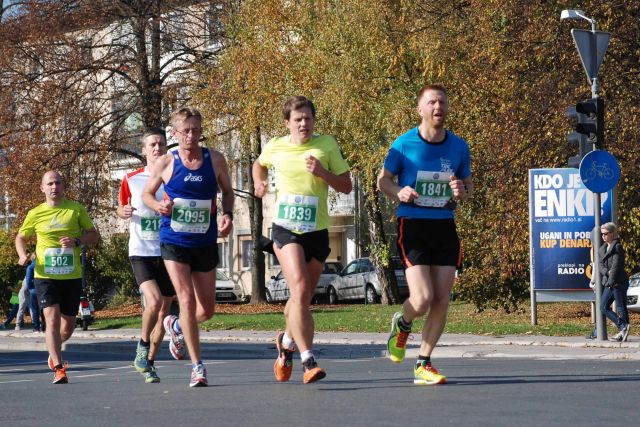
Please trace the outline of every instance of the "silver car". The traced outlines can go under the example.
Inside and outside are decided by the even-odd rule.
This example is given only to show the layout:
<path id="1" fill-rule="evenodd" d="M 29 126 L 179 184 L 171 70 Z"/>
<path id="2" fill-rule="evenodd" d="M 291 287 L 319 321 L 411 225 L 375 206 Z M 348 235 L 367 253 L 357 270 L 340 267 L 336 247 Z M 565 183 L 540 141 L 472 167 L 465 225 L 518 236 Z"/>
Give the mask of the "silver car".
<path id="1" fill-rule="evenodd" d="M 328 286 L 339 274 L 343 267 L 341 263 L 337 262 L 327 262 L 325 264 L 317 285 L 314 300 L 316 303 L 327 299 L 327 292 Z M 268 303 L 277 302 L 284 302 L 288 300 L 291 293 L 281 270 L 276 276 L 272 276 L 270 280 L 266 284 L 266 299 Z"/>
<path id="2" fill-rule="evenodd" d="M 234 283 L 224 272 L 218 269 L 216 272 L 216 302 L 246 302 L 249 300 L 249 296 L 244 294 L 242 287 L 238 283 Z"/>
<path id="3" fill-rule="evenodd" d="M 629 286 L 627 293 L 627 310 L 631 312 L 640 312 L 640 273 L 636 273 L 630 277 Z"/>
<path id="4" fill-rule="evenodd" d="M 327 290 L 328 298 L 330 304 L 334 304 L 344 300 L 365 300 L 365 303 L 376 303 L 380 302 L 382 292 L 379 280 L 374 267 L 369 258 L 360 258 L 352 261 L 344 268 L 340 274 L 329 286 Z M 410 294 L 405 276 L 403 267 L 399 258 L 391 258 L 391 261 L 397 278 L 399 295 L 402 302 Z"/>

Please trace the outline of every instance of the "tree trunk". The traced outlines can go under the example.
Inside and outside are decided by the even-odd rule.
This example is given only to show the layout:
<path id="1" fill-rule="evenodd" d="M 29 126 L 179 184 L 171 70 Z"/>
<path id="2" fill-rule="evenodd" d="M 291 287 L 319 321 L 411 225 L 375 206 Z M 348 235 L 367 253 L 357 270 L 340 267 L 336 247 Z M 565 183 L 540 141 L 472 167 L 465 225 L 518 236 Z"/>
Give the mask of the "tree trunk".
<path id="1" fill-rule="evenodd" d="M 378 193 L 374 180 L 363 180 L 365 195 L 365 206 L 368 216 L 368 223 L 370 246 L 372 249 L 370 258 L 375 268 L 376 274 L 380 281 L 381 291 L 381 302 L 386 305 L 397 304 L 399 300 L 397 280 L 393 267 L 390 261 L 390 251 L 383 225 L 384 221 L 380 207 Z"/>
<path id="2" fill-rule="evenodd" d="M 248 202 L 250 217 L 250 226 L 253 244 L 252 257 L 252 289 L 251 304 L 266 303 L 265 290 L 265 256 L 260 244 L 260 237 L 262 236 L 263 220 L 263 203 L 261 198 L 253 197 L 254 191 L 254 184 L 252 174 L 250 174 L 249 183 L 249 190 L 252 196 L 249 198 Z M 261 152 L 261 133 L 259 125 L 255 130 L 253 141 L 248 141 L 248 144 L 242 144 L 249 149 L 243 150 L 247 155 L 244 156 L 248 163 L 247 167 L 251 170 L 253 162 Z"/>

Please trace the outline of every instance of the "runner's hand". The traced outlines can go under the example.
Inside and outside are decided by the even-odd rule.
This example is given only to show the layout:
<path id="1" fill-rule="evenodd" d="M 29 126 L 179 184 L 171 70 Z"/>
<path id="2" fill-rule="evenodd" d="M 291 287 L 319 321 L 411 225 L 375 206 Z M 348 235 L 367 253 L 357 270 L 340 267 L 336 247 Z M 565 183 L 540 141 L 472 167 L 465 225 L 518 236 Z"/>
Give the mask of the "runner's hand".
<path id="1" fill-rule="evenodd" d="M 221 237 L 227 237 L 230 233 L 233 227 L 233 222 L 231 218 L 227 215 L 223 215 L 221 221 L 221 223 L 218 229 L 218 236 Z"/>
<path id="2" fill-rule="evenodd" d="M 326 170 L 318 159 L 308 153 L 305 157 L 306 166 L 307 170 L 315 176 L 321 177 Z"/>
<path id="3" fill-rule="evenodd" d="M 130 218 L 135 210 L 137 209 L 131 206 L 131 198 L 129 198 L 127 204 L 122 207 L 123 215 L 126 218 Z"/>
<path id="4" fill-rule="evenodd" d="M 268 186 L 268 182 L 266 181 L 258 181 L 254 183 L 254 195 L 258 198 L 262 198 L 266 194 Z"/>
<path id="5" fill-rule="evenodd" d="M 76 246 L 75 243 L 74 239 L 69 237 L 64 236 L 59 239 L 59 242 L 62 248 L 72 248 Z"/>
<path id="6" fill-rule="evenodd" d="M 452 190 L 454 200 L 462 200 L 466 193 L 466 187 L 463 181 L 458 179 L 452 174 L 449 184 Z"/>
<path id="7" fill-rule="evenodd" d="M 23 256 L 19 256 L 18 264 L 22 266 L 27 266 L 30 261 L 30 256 L 27 252 L 26 256 L 22 257 Z"/>
<path id="8" fill-rule="evenodd" d="M 417 194 L 416 190 L 409 186 L 406 186 L 400 190 L 397 194 L 398 199 L 402 202 L 405 203 L 413 203 L 414 200 L 419 197 L 418 192 Z"/>
<path id="9" fill-rule="evenodd" d="M 160 202 L 159 201 L 159 206 L 157 210 L 158 213 L 163 216 L 171 216 L 172 210 L 172 206 L 173 202 L 169 200 L 164 200 Z"/>

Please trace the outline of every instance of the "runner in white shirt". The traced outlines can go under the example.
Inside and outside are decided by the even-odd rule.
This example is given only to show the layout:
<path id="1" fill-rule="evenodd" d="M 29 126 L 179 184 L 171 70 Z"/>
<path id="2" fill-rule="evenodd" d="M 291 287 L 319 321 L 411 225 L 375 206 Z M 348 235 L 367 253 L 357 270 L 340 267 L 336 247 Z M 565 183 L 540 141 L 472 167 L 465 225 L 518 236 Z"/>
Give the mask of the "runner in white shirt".
<path id="1" fill-rule="evenodd" d="M 143 374 L 147 383 L 155 383 L 160 381 L 154 366 L 154 359 L 161 345 L 165 333 L 162 321 L 169 311 L 175 292 L 161 257 L 159 237 L 160 215 L 146 206 L 141 199 L 142 192 L 157 160 L 166 154 L 167 148 L 165 132 L 158 128 L 148 128 L 142 136 L 142 153 L 146 158 L 147 166 L 127 174 L 122 181 L 120 192 L 120 201 L 117 211 L 118 217 L 130 220 L 129 256 L 137 283 L 143 296 L 144 306 L 141 335 L 134 362 L 135 369 Z M 162 200 L 164 193 L 161 185 L 156 194 L 157 200 Z"/>

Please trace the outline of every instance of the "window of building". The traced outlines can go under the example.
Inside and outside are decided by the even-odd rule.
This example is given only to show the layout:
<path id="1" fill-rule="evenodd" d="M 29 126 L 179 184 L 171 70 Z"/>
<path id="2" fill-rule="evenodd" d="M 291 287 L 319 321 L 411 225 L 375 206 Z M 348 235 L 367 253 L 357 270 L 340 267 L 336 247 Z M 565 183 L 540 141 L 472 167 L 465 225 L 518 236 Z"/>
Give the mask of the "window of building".
<path id="1" fill-rule="evenodd" d="M 252 267 L 252 258 L 253 242 L 250 235 L 240 236 L 241 261 L 241 269 L 248 269 Z"/>
<path id="2" fill-rule="evenodd" d="M 219 261 L 217 268 L 223 269 L 229 271 L 229 242 L 217 242 L 218 249 Z"/>

